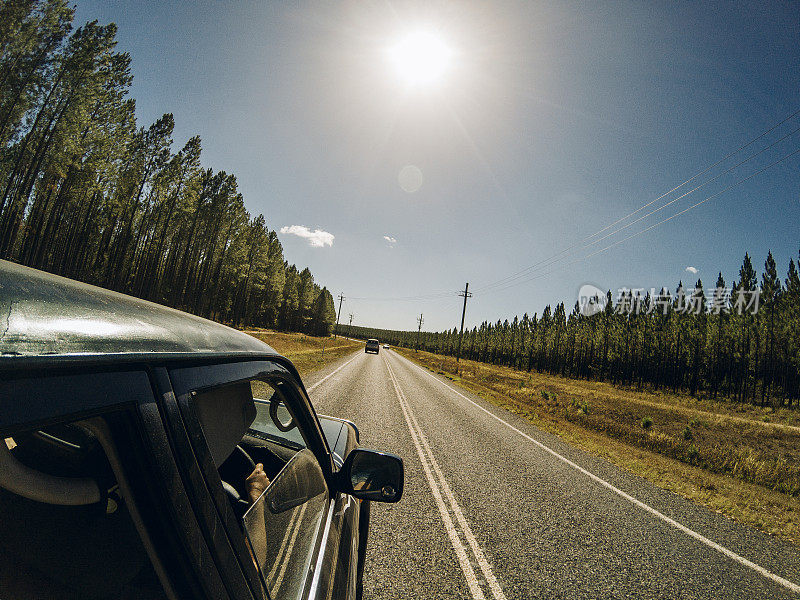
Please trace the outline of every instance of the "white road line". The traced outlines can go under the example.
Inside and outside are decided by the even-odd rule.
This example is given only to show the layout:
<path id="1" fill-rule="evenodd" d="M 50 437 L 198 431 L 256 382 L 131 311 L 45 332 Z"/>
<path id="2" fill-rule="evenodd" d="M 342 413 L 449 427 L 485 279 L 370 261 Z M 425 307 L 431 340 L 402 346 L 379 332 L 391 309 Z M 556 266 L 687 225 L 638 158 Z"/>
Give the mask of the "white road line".
<path id="1" fill-rule="evenodd" d="M 294 529 L 300 513 L 300 509 L 295 509 L 292 514 L 289 524 L 287 526 L 286 531 L 272 568 L 266 578 L 269 582 L 272 580 L 282 562 L 284 553 L 287 547 L 288 541 L 291 536 L 291 533 Z"/>
<path id="2" fill-rule="evenodd" d="M 755 571 L 765 577 L 796 593 L 800 593 L 800 585 L 799 585 L 777 575 L 696 532 L 630 495 L 590 472 L 528 435 L 470 399 L 423 368 L 403 357 L 409 363 L 457 395 L 528 440 L 540 448 L 609 490 L 682 532 L 739 563 Z"/>
<path id="3" fill-rule="evenodd" d="M 418 439 L 417 434 L 408 415 L 406 406 L 402 399 L 402 392 L 400 392 L 390 371 L 390 376 L 397 395 L 413 441 L 423 467 L 424 472 L 446 530 L 459 562 L 460 567 L 465 576 L 466 581 L 474 600 L 486 600 L 467 555 L 466 549 L 460 539 L 448 510 L 444 502 L 425 455 Z"/>
<path id="4" fill-rule="evenodd" d="M 449 538 L 454 549 L 474 600 L 483 600 L 485 597 L 459 533 L 465 537 L 477 563 L 481 570 L 495 600 L 507 600 L 496 579 L 449 486 L 415 417 L 408 404 L 388 361 L 384 358 L 385 363 L 421 462 L 435 501 Z M 454 514 L 460 530 L 453 522 L 450 512 Z M 449 510 L 442 497 L 443 493 L 450 506 Z"/>
<path id="5" fill-rule="evenodd" d="M 310 394 L 313 390 L 324 382 L 331 377 L 337 373 L 346 366 L 355 360 L 360 356 L 356 354 L 356 356 L 349 360 L 345 363 L 340 366 L 332 372 L 311 386 L 306 388 L 306 391 Z"/>
<path id="6" fill-rule="evenodd" d="M 436 460 L 425 435 L 418 423 L 414 414 L 409 410 L 409 414 L 417 430 L 423 447 L 427 450 L 431 463 L 446 496 L 450 501 L 454 514 L 481 569 L 494 597 L 498 600 L 507 600 L 490 567 L 486 558 L 460 508 L 450 487 L 445 478 L 443 473 Z"/>

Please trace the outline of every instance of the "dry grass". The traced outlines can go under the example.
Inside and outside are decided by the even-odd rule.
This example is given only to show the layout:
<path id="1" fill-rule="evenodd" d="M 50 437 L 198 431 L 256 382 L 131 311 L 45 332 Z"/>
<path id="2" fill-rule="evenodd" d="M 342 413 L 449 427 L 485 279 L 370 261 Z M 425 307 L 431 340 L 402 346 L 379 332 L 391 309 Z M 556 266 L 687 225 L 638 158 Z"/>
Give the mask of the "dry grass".
<path id="1" fill-rule="evenodd" d="M 343 338 L 328 338 L 318 337 L 297 333 L 278 332 L 270 330 L 246 330 L 245 332 L 268 344 L 292 362 L 303 377 L 363 347 L 363 343 L 347 340 Z"/>
<path id="2" fill-rule="evenodd" d="M 418 353 L 399 349 L 404 355 L 496 404 L 523 416 L 538 426 L 653 482 L 742 522 L 800 545 L 800 429 L 793 411 L 769 412 L 750 406 L 741 407 L 719 402 L 621 389 L 605 383 L 582 381 L 528 372 L 463 360 L 457 373 L 454 359 L 422 352 Z"/>

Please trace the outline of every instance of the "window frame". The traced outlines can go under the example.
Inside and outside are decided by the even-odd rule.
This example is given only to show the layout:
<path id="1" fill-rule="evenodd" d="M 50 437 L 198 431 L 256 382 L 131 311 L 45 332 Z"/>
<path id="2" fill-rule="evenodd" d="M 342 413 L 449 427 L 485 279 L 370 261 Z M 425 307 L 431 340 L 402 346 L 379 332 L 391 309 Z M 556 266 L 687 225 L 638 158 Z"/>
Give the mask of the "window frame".
<path id="1" fill-rule="evenodd" d="M 191 396 L 194 392 L 255 379 L 273 383 L 284 384 L 282 392 L 292 407 L 298 425 L 306 435 L 307 446 L 319 463 L 326 481 L 328 493 L 325 515 L 316 534 L 312 554 L 311 564 L 316 566 L 330 527 L 330 515 L 338 494 L 334 484 L 334 460 L 318 419 L 300 379 L 290 362 L 278 358 L 270 360 L 255 360 L 188 366 L 179 366 L 169 369 L 170 393 L 162 396 L 165 405 L 166 419 L 185 442 L 176 454 L 180 455 L 183 468 L 192 481 L 191 488 L 206 499 L 202 504 L 206 535 L 215 536 L 214 546 L 233 585 L 233 580 L 245 581 L 253 597 L 268 597 L 248 550 L 246 540 L 224 490 L 201 427 Z M 305 593 L 311 590 L 312 579 L 319 574 L 313 571 L 306 575 Z"/>

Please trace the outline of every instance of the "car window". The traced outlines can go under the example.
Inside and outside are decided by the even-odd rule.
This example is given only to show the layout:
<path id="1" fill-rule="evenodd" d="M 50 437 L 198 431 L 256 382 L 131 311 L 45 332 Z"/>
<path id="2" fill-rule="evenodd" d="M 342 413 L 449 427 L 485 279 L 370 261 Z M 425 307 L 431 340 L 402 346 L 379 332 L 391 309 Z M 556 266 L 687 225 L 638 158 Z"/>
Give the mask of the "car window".
<path id="1" fill-rule="evenodd" d="M 309 434 L 300 425 L 292 402 L 294 397 L 285 382 L 274 382 L 255 379 L 201 391 L 193 395 L 204 433 L 226 492 L 244 532 L 251 559 L 259 570 L 263 582 L 271 597 L 294 598 L 301 593 L 308 578 L 317 538 L 321 534 L 323 515 L 329 503 L 329 496 L 324 474 L 317 457 L 309 448 Z"/>
<path id="2" fill-rule="evenodd" d="M 63 600 L 76 598 L 113 599 L 132 598 L 161 599 L 166 597 L 129 512 L 129 502 L 119 487 L 103 448 L 85 422 L 56 425 L 40 430 L 19 432 L 0 441 L 5 473 L 0 484 L 0 598 L 7 600 L 34 598 Z M 20 473 L 17 481 L 11 473 Z"/>
<path id="3" fill-rule="evenodd" d="M 293 418 L 282 392 L 263 381 L 255 380 L 251 382 L 251 386 L 256 412 L 255 420 L 250 424 L 250 433 L 258 437 L 265 436 L 271 440 L 299 450 L 307 446 L 306 442 L 300 429 L 293 424 Z"/>

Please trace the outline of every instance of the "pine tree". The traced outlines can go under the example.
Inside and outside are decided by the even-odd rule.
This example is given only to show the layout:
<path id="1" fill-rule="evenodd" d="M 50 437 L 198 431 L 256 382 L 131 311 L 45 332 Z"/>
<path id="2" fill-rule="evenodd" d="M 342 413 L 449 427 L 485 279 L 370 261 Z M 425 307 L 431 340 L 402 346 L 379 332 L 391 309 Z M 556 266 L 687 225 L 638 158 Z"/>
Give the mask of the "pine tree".
<path id="1" fill-rule="evenodd" d="M 784 295 L 781 321 L 784 325 L 782 337 L 785 341 L 784 392 L 791 407 L 793 397 L 800 397 L 800 278 L 794 260 L 790 260 L 785 285 L 786 290 Z"/>
<path id="2" fill-rule="evenodd" d="M 767 353 L 761 389 L 761 405 L 766 404 L 766 398 L 770 393 L 775 371 L 775 340 L 776 316 L 782 291 L 780 279 L 778 278 L 776 265 L 770 250 L 765 263 L 765 269 L 762 275 L 761 288 L 761 302 L 767 313 L 766 326 L 766 333 Z"/>
<path id="3" fill-rule="evenodd" d="M 311 309 L 312 316 L 311 323 L 311 329 L 316 335 L 328 337 L 332 334 L 336 319 L 336 313 L 334 300 L 327 288 L 323 287 L 321 291 L 313 303 Z"/>

